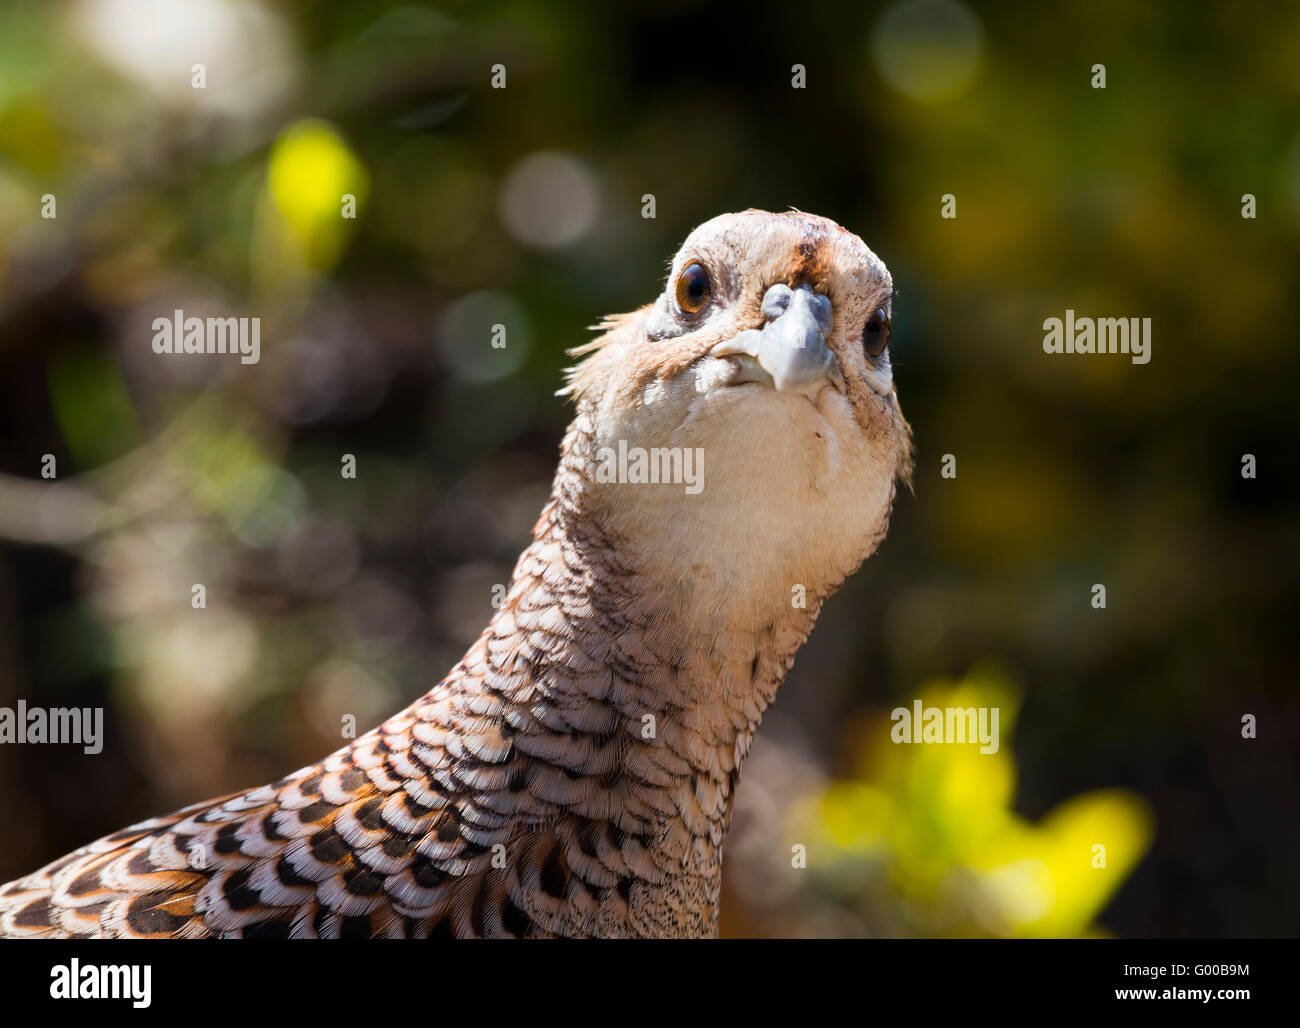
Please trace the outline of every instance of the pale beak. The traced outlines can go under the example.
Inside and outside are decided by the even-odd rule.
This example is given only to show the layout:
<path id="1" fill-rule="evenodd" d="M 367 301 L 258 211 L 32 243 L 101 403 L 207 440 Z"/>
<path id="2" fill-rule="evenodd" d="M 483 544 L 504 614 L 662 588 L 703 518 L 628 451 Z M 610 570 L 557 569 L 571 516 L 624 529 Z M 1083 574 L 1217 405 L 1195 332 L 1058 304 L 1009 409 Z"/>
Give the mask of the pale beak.
<path id="1" fill-rule="evenodd" d="M 829 298 L 816 293 L 806 283 L 794 289 L 779 283 L 767 289 L 761 308 L 767 322 L 762 329 L 751 329 L 715 345 L 709 355 L 734 358 L 740 369 L 733 383 L 753 381 L 769 384 L 781 391 L 800 392 L 813 395 L 829 382 L 843 392 L 845 387 L 841 370 L 825 339 L 832 326 L 832 310 Z"/>

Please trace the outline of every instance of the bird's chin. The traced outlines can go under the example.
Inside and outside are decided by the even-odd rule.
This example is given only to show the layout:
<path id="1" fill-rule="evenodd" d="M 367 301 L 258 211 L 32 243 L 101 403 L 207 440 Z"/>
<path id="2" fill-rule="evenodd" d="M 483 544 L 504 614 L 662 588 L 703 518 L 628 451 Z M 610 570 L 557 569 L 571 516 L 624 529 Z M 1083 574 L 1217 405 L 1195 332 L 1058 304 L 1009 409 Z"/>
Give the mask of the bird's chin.
<path id="1" fill-rule="evenodd" d="M 773 430 L 811 433 L 810 440 L 833 441 L 840 428 L 847 428 L 853 424 L 851 406 L 840 385 L 828 377 L 816 386 L 797 391 L 779 390 L 760 368 L 752 367 L 753 362 L 729 357 L 705 357 L 693 367 L 696 402 L 692 404 L 692 414 L 698 415 L 707 413 L 764 419 L 760 435 Z"/>
<path id="2" fill-rule="evenodd" d="M 832 379 L 806 391 L 782 390 L 750 373 L 731 358 L 702 357 L 674 378 L 654 380 L 643 387 L 635 402 L 608 409 L 597 444 L 610 452 L 620 445 L 649 452 L 691 449 L 699 452 L 706 470 L 706 493 L 718 489 L 720 500 L 734 492 L 813 490 L 832 491 L 842 486 L 840 479 L 845 464 L 858 464 L 869 448 L 849 399 Z"/>
<path id="3" fill-rule="evenodd" d="M 715 582 L 720 595 L 698 600 L 713 609 L 735 595 L 788 596 L 792 582 L 816 587 L 841 577 L 868 553 L 892 495 L 892 465 L 880 460 L 855 417 L 851 402 L 833 383 L 809 392 L 782 391 L 760 382 L 737 381 L 718 359 L 706 359 L 671 379 L 656 381 L 643 390 L 636 403 L 619 408 L 619 417 L 605 419 L 597 443 L 621 458 L 620 445 L 646 453 L 657 447 L 691 455 L 699 487 L 598 485 L 611 530 L 645 548 L 645 565 L 658 567 L 675 583 L 687 568 L 695 589 Z M 636 504 L 626 502 L 626 488 L 636 488 Z"/>

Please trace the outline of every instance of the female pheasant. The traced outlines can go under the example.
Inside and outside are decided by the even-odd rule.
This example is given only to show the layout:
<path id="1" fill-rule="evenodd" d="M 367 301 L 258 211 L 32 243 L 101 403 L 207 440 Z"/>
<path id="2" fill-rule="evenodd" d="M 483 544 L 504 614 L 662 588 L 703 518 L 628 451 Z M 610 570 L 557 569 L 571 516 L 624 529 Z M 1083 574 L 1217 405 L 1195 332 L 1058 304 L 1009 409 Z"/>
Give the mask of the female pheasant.
<path id="1" fill-rule="evenodd" d="M 885 533 L 897 482 L 910 474 L 909 432 L 893 387 L 888 350 L 892 287 L 887 268 L 858 237 L 820 216 L 752 211 L 717 217 L 691 232 L 672 264 L 665 291 L 651 306 L 606 321 L 565 388 L 577 402 L 552 489 L 498 613 L 459 664 L 438 685 L 369 734 L 271 785 L 195 805 L 112 834 L 0 889 L 0 933 L 15 936 L 188 937 L 703 936 L 716 934 L 723 843 L 739 771 L 759 722 L 828 595 L 871 554 Z"/>

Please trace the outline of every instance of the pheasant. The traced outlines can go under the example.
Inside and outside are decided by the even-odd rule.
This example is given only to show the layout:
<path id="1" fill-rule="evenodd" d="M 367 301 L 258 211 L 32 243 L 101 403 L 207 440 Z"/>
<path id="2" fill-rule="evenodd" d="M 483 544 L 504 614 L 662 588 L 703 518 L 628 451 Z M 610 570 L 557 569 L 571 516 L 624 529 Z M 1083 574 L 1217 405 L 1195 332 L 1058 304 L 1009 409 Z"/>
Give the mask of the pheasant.
<path id="1" fill-rule="evenodd" d="M 675 257 L 663 293 L 650 306 L 605 320 L 566 379 L 577 412 L 564 437 L 552 492 L 492 621 L 449 675 L 409 706 L 335 753 L 270 785 L 203 802 L 120 830 L 0 889 L 0 935 L 57 937 L 273 937 L 716 936 L 722 857 L 739 772 L 759 722 L 827 598 L 875 549 L 886 532 L 897 484 L 910 476 L 910 434 L 893 386 L 889 354 L 892 282 L 884 263 L 855 235 L 821 216 L 751 210 L 712 219 L 693 230 Z M 658 461 L 666 474 L 645 477 L 605 458 L 617 452 Z M 700 488 L 673 480 L 689 450 Z"/>

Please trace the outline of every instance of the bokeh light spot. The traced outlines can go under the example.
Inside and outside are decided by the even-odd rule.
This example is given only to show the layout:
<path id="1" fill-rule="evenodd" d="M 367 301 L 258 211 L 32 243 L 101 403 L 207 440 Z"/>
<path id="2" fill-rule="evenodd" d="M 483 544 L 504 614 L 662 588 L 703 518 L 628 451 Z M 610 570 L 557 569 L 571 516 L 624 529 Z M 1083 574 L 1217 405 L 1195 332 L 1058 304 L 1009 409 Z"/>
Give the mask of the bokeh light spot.
<path id="1" fill-rule="evenodd" d="M 595 220 L 599 205 L 598 191 L 594 177 L 586 165 L 568 155 L 551 152 L 540 152 L 523 159 L 508 175 L 501 192 L 501 213 L 504 224 L 512 236 L 523 243 L 544 248 L 560 248 L 572 244 L 588 232 Z"/>
<path id="2" fill-rule="evenodd" d="M 937 102 L 951 99 L 964 91 L 978 69 L 983 47 L 983 34 L 978 20 L 967 6 L 954 0 L 905 0 L 890 7 L 877 24 L 871 39 L 871 53 L 878 72 L 894 89 L 913 99 L 925 102 Z"/>

